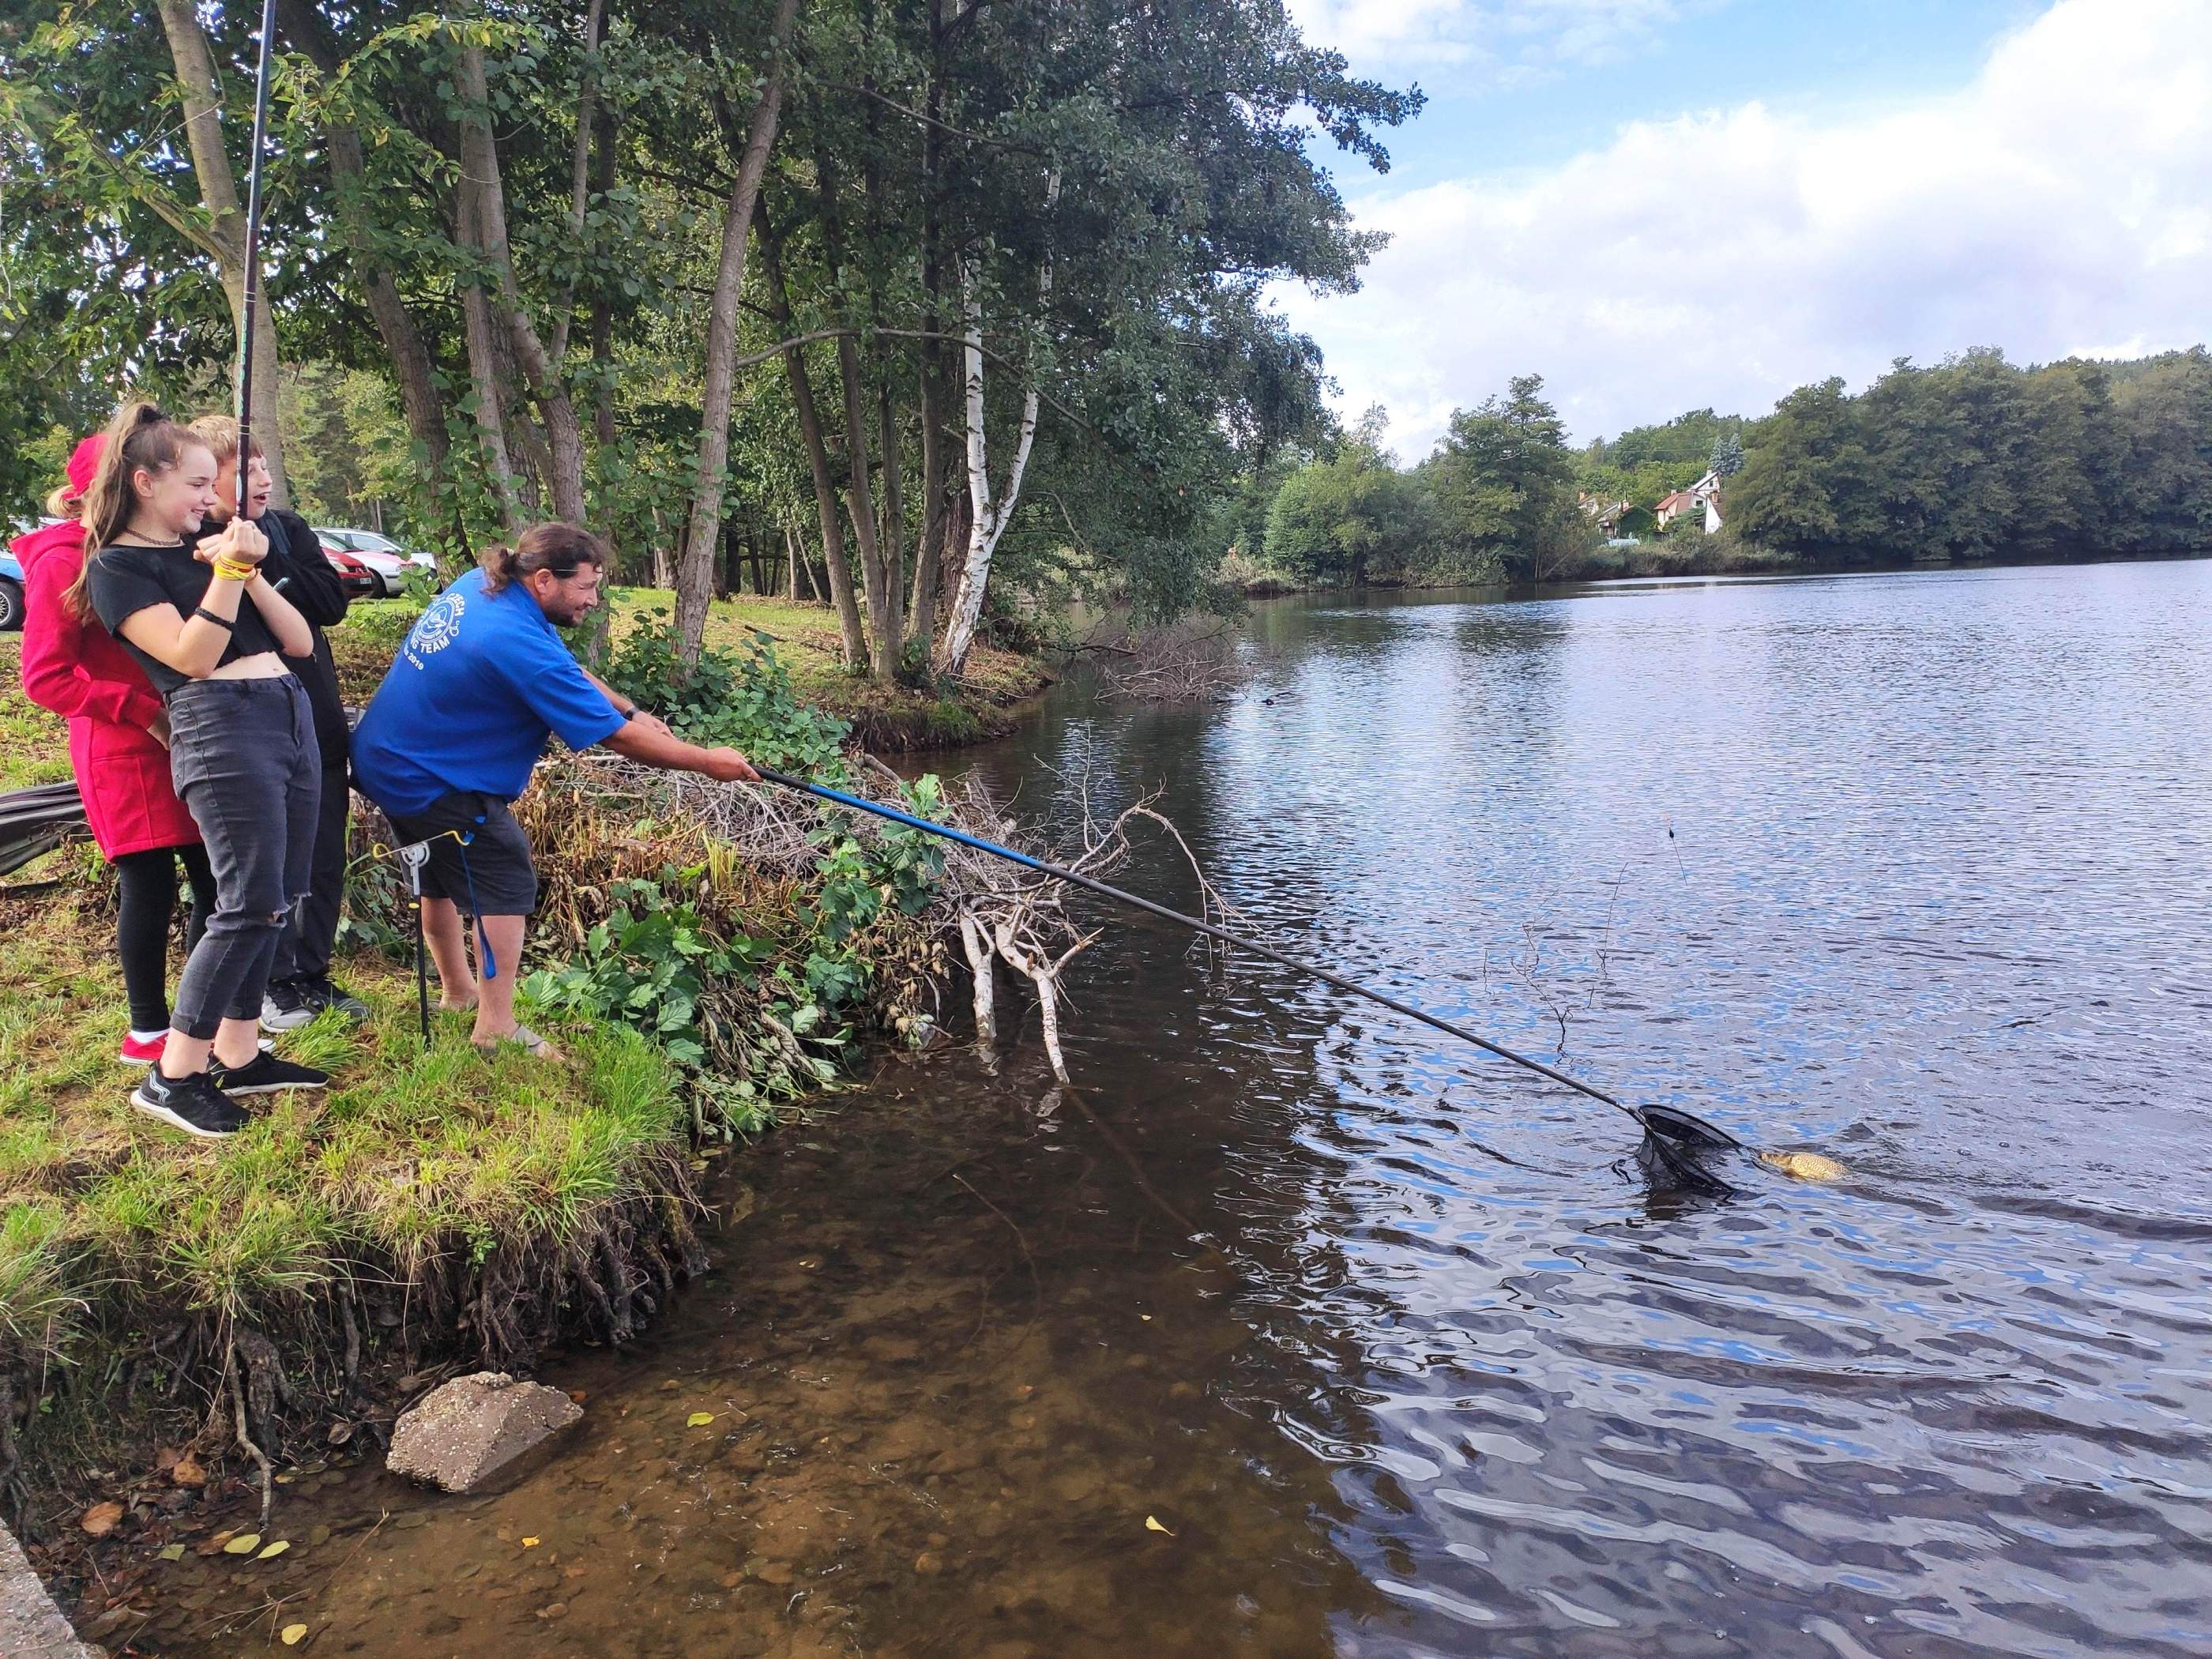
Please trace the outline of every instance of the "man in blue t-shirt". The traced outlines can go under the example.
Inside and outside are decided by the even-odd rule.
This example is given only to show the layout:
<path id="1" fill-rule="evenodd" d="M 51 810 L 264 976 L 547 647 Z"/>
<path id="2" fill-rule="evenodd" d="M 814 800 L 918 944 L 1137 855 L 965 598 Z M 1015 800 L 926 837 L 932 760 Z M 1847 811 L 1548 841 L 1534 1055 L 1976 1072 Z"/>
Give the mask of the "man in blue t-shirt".
<path id="1" fill-rule="evenodd" d="M 428 608 L 410 632 L 356 730 L 351 748 L 356 787 L 385 811 L 402 843 L 428 842 L 422 922 L 447 1009 L 476 1008 L 473 1042 L 487 1054 L 510 1042 L 540 1057 L 554 1057 L 551 1045 L 514 1019 L 514 975 L 538 886 L 529 841 L 510 812 L 552 735 L 578 751 L 596 743 L 637 761 L 730 781 L 759 781 L 747 759 L 733 748 L 702 748 L 677 738 L 664 722 L 639 710 L 580 665 L 555 629 L 577 622 L 598 603 L 606 554 L 593 536 L 564 523 L 536 525 L 511 548 L 495 548 Z M 480 982 L 468 962 L 460 908 L 475 916 L 487 964 Z"/>

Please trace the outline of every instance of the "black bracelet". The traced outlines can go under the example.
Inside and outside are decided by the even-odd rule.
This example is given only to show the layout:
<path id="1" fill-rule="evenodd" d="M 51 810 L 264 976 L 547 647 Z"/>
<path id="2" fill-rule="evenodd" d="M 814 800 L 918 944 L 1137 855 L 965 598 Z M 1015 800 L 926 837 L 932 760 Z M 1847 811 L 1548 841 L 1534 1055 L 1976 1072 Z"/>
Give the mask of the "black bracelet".
<path id="1" fill-rule="evenodd" d="M 234 633 L 236 624 L 234 619 L 228 619 L 216 615 L 203 606 L 196 609 L 192 614 L 194 617 L 208 621 L 229 632 Z"/>

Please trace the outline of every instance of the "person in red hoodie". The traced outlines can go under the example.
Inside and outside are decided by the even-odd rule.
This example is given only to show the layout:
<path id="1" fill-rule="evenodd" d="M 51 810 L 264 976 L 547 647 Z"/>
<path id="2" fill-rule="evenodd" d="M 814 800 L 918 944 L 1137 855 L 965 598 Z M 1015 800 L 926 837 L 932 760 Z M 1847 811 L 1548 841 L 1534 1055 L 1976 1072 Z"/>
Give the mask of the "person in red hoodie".
<path id="1" fill-rule="evenodd" d="M 62 520 L 17 538 L 9 545 L 25 572 L 26 615 L 21 637 L 21 671 L 24 692 L 33 702 L 67 718 L 71 763 L 95 843 L 118 874 L 118 939 L 130 1021 L 117 1056 L 122 1063 L 143 1066 L 158 1062 L 171 1020 L 167 990 L 167 950 L 181 862 L 192 890 L 186 948 L 203 933 L 216 888 L 199 830 L 173 787 L 164 704 L 142 670 L 104 627 L 77 618 L 62 598 L 77 580 L 84 559 L 79 507 L 102 453 L 104 434 L 82 440 L 67 463 L 68 483 L 47 499 L 48 514 Z"/>

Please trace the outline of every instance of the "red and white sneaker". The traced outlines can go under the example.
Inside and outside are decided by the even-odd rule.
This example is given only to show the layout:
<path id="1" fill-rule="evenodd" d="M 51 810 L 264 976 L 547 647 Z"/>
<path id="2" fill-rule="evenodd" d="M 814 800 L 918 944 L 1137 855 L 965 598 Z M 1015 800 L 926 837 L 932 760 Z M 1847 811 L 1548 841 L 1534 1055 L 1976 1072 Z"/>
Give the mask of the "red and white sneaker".
<path id="1" fill-rule="evenodd" d="M 167 1031 L 166 1030 L 149 1034 L 126 1031 L 118 1055 L 118 1063 L 133 1066 L 157 1065 L 164 1050 Z"/>

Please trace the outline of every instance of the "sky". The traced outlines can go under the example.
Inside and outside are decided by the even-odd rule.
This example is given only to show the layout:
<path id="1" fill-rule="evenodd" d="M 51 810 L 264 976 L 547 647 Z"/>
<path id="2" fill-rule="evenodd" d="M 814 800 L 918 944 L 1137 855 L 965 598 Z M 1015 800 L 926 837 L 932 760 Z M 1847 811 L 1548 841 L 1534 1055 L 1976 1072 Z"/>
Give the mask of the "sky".
<path id="1" fill-rule="evenodd" d="M 1430 453 L 1455 407 L 1473 407 L 1519 374 L 1539 373 L 1577 443 L 1701 407 L 1759 416 L 1792 387 L 1839 374 L 1856 391 L 1902 356 L 1924 363 L 1983 345 L 2024 362 L 2186 348 L 2212 334 L 2212 0 L 1286 0 L 1310 40 L 1343 52 L 1355 73 L 1429 94 L 1423 113 L 1385 138 L 1393 166 L 1381 176 L 1318 140 L 1358 225 L 1390 235 L 1352 296 L 1279 289 L 1283 311 L 1323 346 L 1346 422 L 1378 403 L 1390 416 L 1386 441 L 1409 462 Z"/>

